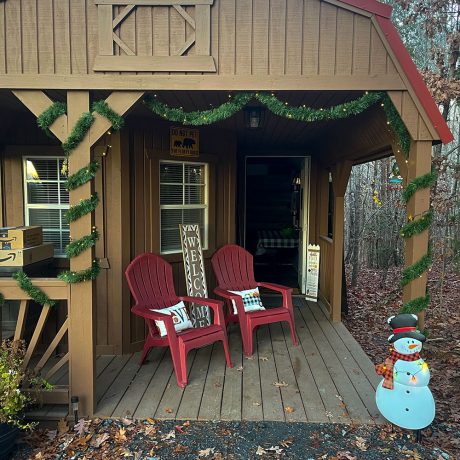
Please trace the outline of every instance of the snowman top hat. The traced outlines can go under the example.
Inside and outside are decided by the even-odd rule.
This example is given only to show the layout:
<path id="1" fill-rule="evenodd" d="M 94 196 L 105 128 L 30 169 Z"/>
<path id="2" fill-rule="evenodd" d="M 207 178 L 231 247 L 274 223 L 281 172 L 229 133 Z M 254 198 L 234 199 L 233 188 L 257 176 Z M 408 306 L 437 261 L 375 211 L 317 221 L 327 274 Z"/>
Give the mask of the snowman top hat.
<path id="1" fill-rule="evenodd" d="M 390 326 L 393 330 L 393 334 L 388 338 L 388 342 L 393 343 L 402 338 L 410 338 L 415 339 L 423 343 L 427 339 L 424 335 L 417 330 L 418 317 L 414 314 L 400 314 L 395 316 L 391 316 L 387 321 Z"/>

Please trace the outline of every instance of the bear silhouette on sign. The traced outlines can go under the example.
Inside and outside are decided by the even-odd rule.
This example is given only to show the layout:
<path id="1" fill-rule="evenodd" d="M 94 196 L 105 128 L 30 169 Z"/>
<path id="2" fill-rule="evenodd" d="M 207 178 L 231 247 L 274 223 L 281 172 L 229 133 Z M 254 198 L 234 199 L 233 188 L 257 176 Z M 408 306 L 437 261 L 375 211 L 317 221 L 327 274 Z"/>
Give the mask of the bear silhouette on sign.
<path id="1" fill-rule="evenodd" d="M 182 146 L 186 148 L 193 148 L 193 147 L 196 143 L 196 141 L 194 139 L 190 138 L 184 138 L 183 143 L 182 141 Z"/>
<path id="2" fill-rule="evenodd" d="M 175 140 L 174 143 L 174 147 L 180 147 L 182 146 L 182 142 L 179 140 Z"/>

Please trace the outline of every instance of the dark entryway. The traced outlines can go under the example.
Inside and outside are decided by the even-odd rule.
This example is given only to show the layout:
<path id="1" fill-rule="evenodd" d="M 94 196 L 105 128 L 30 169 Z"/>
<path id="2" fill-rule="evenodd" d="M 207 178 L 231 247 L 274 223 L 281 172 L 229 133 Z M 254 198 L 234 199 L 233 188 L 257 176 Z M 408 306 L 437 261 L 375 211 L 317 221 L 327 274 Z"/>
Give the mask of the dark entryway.
<path id="1" fill-rule="evenodd" d="M 298 288 L 299 233 L 301 205 L 301 173 L 305 159 L 298 157 L 247 157 L 246 164 L 245 236 L 245 246 L 254 256 L 254 266 L 256 279 L 274 282 Z"/>

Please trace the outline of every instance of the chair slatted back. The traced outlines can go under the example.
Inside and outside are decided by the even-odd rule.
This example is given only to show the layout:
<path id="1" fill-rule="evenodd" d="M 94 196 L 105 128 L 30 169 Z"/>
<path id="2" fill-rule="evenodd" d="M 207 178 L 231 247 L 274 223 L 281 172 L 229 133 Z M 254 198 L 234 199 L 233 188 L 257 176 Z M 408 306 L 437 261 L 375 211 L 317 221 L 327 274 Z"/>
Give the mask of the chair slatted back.
<path id="1" fill-rule="evenodd" d="M 226 245 L 219 249 L 213 256 L 211 260 L 212 265 L 219 287 L 226 290 L 238 290 L 238 291 L 255 288 L 256 284 L 253 267 L 253 256 L 243 248 L 237 245 Z"/>
<path id="2" fill-rule="evenodd" d="M 171 265 L 158 255 L 151 253 L 145 253 L 136 257 L 128 266 L 125 272 L 130 290 L 137 304 L 141 304 L 150 305 L 154 308 L 164 308 L 176 304 L 179 300 L 175 292 Z"/>

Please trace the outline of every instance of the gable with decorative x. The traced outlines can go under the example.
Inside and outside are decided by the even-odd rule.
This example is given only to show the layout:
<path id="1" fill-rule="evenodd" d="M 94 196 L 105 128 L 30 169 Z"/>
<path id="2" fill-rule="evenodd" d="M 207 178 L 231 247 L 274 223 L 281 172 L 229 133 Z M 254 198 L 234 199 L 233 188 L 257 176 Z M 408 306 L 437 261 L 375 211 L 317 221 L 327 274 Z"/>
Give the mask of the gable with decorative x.
<path id="1" fill-rule="evenodd" d="M 139 0 L 135 1 L 123 0 L 95 0 L 98 10 L 98 24 L 99 46 L 93 69 L 97 71 L 123 71 L 196 72 L 215 72 L 216 68 L 214 60 L 210 53 L 211 27 L 211 15 L 210 10 L 214 0 Z M 152 56 L 138 55 L 135 44 L 128 44 L 122 37 L 120 31 L 123 26 L 125 35 L 133 34 L 137 37 L 142 37 L 143 31 L 139 30 L 140 26 L 134 21 L 126 26 L 126 19 L 139 7 L 139 14 L 148 14 L 145 7 L 150 8 L 169 7 L 177 12 L 191 32 L 182 45 L 172 53 L 168 46 L 164 45 L 164 49 L 158 50 L 156 55 L 152 53 Z M 162 27 L 170 28 L 169 14 L 166 18 L 167 24 L 162 24 Z M 127 31 L 128 26 L 138 30 Z M 186 11 L 185 7 L 193 7 L 191 11 Z"/>

